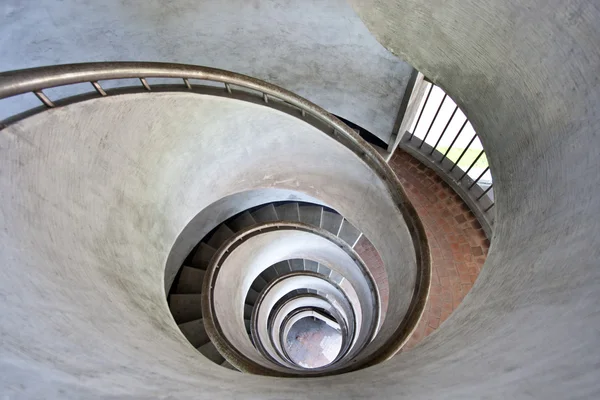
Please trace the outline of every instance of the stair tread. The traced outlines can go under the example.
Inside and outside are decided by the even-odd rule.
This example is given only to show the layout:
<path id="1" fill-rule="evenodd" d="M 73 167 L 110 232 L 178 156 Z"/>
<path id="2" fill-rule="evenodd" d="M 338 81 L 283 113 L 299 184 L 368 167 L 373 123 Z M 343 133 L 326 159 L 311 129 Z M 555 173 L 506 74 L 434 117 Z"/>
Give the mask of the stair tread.
<path id="1" fill-rule="evenodd" d="M 169 297 L 169 304 L 171 312 L 176 322 L 180 324 L 202 318 L 201 300 L 203 295 L 199 294 L 171 294 Z"/>
<path id="2" fill-rule="evenodd" d="M 344 241 L 350 246 L 353 247 L 358 240 L 361 234 L 359 230 L 355 227 L 346 219 L 344 219 L 339 233 L 338 237 Z"/>
<path id="3" fill-rule="evenodd" d="M 323 210 L 322 218 L 321 223 L 321 228 L 322 228 L 337 236 L 339 232 L 339 229 L 341 225 L 343 218 L 341 215 L 334 212 L 333 211 Z"/>
<path id="4" fill-rule="evenodd" d="M 228 226 L 234 231 L 237 232 L 256 224 L 255 220 L 252 216 L 249 211 L 245 211 L 237 216 L 231 220 L 227 222 Z"/>
<path id="5" fill-rule="evenodd" d="M 254 305 L 258 299 L 259 295 L 260 294 L 253 289 L 251 287 L 248 291 L 246 298 L 246 303 Z"/>
<path id="6" fill-rule="evenodd" d="M 239 371 L 236 368 L 227 361 L 225 361 L 220 365 L 223 366 L 225 368 L 236 371 Z"/>
<path id="7" fill-rule="evenodd" d="M 275 264 L 274 268 L 277 273 L 278 276 L 291 272 L 290 266 L 288 263 L 284 262 L 280 262 L 276 264 Z"/>
<path id="8" fill-rule="evenodd" d="M 219 226 L 207 242 L 207 244 L 216 249 L 217 249 L 230 238 L 235 234 L 233 230 L 229 228 L 226 224 L 222 223 L 224 224 L 219 225 Z"/>
<path id="9" fill-rule="evenodd" d="M 209 342 L 210 338 L 206 332 L 203 320 L 201 319 L 194 320 L 184 323 L 178 325 L 180 329 L 184 335 L 193 346 L 197 348 Z"/>
<path id="10" fill-rule="evenodd" d="M 319 263 L 318 266 L 318 270 L 317 272 L 323 275 L 328 276 L 330 276 L 329 275 L 331 271 L 328 267 L 324 265 Z"/>
<path id="11" fill-rule="evenodd" d="M 311 260 L 305 260 L 304 262 L 305 270 L 317 272 L 319 263 L 316 262 Z"/>
<path id="12" fill-rule="evenodd" d="M 209 342 L 199 347 L 198 348 L 201 354 L 202 354 L 207 358 L 216 363 L 219 364 L 224 363 L 225 359 L 219 352 L 212 342 Z"/>
<path id="13" fill-rule="evenodd" d="M 286 264 L 284 262 L 280 262 L 268 268 L 264 271 L 261 274 L 266 281 L 269 282 L 275 279 L 279 276 L 277 268 L 277 265 L 281 264 L 280 270 L 282 268 L 286 268 Z"/>
<path id="14" fill-rule="evenodd" d="M 273 204 L 269 204 L 259 208 L 255 210 L 251 213 L 254 219 L 259 223 L 264 223 L 268 222 L 277 221 L 278 217 L 275 208 Z"/>
<path id="15" fill-rule="evenodd" d="M 245 319 L 249 319 L 251 318 L 252 310 L 253 312 L 253 307 L 247 304 L 245 304 L 244 307 L 244 317 Z"/>
<path id="16" fill-rule="evenodd" d="M 251 288 L 256 291 L 260 293 L 265 286 L 267 285 L 267 281 L 262 277 L 259 275 L 252 283 Z"/>
<path id="17" fill-rule="evenodd" d="M 175 293 L 180 294 L 186 294 L 201 293 L 205 271 L 200 269 L 194 268 L 187 266 L 183 266 L 180 273 L 175 290 Z"/>
<path id="18" fill-rule="evenodd" d="M 202 242 L 198 247 L 190 263 L 192 267 L 201 269 L 206 270 L 209 264 L 212 257 L 216 251 L 216 249 L 206 243 Z"/>
<path id="19" fill-rule="evenodd" d="M 300 221 L 307 224 L 315 226 L 320 227 L 322 210 L 321 206 L 310 205 L 306 205 L 300 204 L 299 207 Z"/>
<path id="20" fill-rule="evenodd" d="M 286 203 L 279 205 L 275 207 L 277 214 L 279 220 L 286 221 L 300 221 L 298 203 Z"/>
<path id="21" fill-rule="evenodd" d="M 294 260 L 290 260 L 290 270 L 295 271 L 304 271 L 305 269 L 305 267 L 304 260 L 300 259 L 292 259 Z"/>
<path id="22" fill-rule="evenodd" d="M 339 284 L 343 281 L 344 277 L 339 273 L 333 270 L 332 269 L 329 275 L 329 276 L 332 281 L 338 284 Z"/>

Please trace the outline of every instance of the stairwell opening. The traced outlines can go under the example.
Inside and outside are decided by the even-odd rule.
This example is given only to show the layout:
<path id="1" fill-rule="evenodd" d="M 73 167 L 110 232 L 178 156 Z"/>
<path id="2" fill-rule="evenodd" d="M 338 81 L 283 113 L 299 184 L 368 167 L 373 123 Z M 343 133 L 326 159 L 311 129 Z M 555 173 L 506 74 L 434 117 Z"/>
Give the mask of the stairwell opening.
<path id="1" fill-rule="evenodd" d="M 342 347 L 342 335 L 338 324 L 337 329 L 333 323 L 328 323 L 323 319 L 311 316 L 295 321 L 287 335 L 285 349 L 291 360 L 303 368 L 317 368 L 326 366 L 335 360 L 339 353 Z"/>

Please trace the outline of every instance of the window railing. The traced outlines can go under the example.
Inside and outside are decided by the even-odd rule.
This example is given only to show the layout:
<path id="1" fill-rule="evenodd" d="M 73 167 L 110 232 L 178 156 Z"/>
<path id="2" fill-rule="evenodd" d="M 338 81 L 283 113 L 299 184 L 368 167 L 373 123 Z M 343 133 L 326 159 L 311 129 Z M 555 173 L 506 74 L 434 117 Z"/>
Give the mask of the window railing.
<path id="1" fill-rule="evenodd" d="M 442 89 L 430 82 L 426 82 L 426 89 L 407 132 L 406 131 L 400 143 L 400 147 L 407 151 L 434 170 L 458 193 L 469 206 L 481 224 L 489 238 L 492 232 L 495 214 L 494 208 L 495 204 L 492 176 L 485 151 L 478 135 L 474 130 L 468 119 L 458 106 Z"/>

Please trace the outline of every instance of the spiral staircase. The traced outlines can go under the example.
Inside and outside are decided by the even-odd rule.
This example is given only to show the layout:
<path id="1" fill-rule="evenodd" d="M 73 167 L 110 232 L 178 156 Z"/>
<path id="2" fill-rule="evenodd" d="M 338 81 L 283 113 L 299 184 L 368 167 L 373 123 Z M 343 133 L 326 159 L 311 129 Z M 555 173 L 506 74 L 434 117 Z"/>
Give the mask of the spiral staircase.
<path id="1" fill-rule="evenodd" d="M 362 235 L 350 222 L 332 209 L 316 204 L 293 202 L 279 202 L 259 206 L 242 212 L 226 220 L 206 236 L 189 255 L 174 282 L 169 297 L 170 309 L 180 329 L 193 346 L 209 359 L 218 364 L 233 368 L 232 364 L 220 353 L 229 354 L 235 352 L 235 347 L 224 345 L 216 329 L 216 313 L 214 309 L 218 292 L 223 302 L 234 297 L 231 272 L 224 285 L 217 287 L 215 274 L 219 259 L 212 260 L 215 254 L 233 251 L 250 233 L 255 237 L 264 235 L 271 236 L 270 241 L 277 241 L 278 251 L 289 242 L 294 246 L 286 258 L 269 266 L 270 261 L 263 265 L 258 274 L 238 296 L 244 299 L 237 317 L 243 316 L 243 326 L 240 319 L 237 329 L 244 327 L 253 345 L 274 368 L 299 371 L 303 370 L 284 352 L 286 335 L 280 333 L 291 330 L 293 323 L 302 319 L 290 319 L 301 311 L 318 313 L 336 326 L 338 331 L 343 332 L 344 354 L 337 355 L 335 364 L 340 365 L 353 347 L 358 345 L 353 337 L 358 338 L 363 320 L 358 321 L 358 316 L 369 313 L 366 321 L 369 335 L 365 344 L 372 339 L 379 322 L 380 304 L 376 283 L 357 253 L 351 251 Z M 332 241 L 335 249 L 344 248 L 337 256 L 319 247 L 309 248 L 314 235 L 322 239 L 320 244 L 327 246 L 327 241 Z M 237 360 L 236 367 L 252 371 L 252 362 L 249 355 L 245 363 Z M 253 245 L 251 253 L 241 258 L 249 261 L 250 257 L 257 257 L 257 245 Z M 219 265 L 219 274 L 225 274 L 225 263 Z M 207 294 L 205 298 L 206 305 L 202 306 L 203 288 Z M 269 309 L 265 303 L 270 296 L 272 305 Z M 345 257 L 350 257 L 350 263 L 340 263 Z M 232 274 L 243 274 L 237 266 Z M 210 337 L 221 343 L 217 348 Z M 232 305 L 228 302 L 227 307 L 230 314 Z M 320 368 L 319 372 L 326 372 L 326 368 Z M 234 318 L 226 314 L 223 318 Z M 210 320 L 205 321 L 203 314 Z"/>
<path id="2" fill-rule="evenodd" d="M 425 2 L 412 0 L 351 1 L 358 15 L 385 48 L 411 63 L 456 101 L 480 136 L 494 179 L 494 221 L 489 256 L 476 284 L 444 324 L 410 351 L 402 351 L 423 317 L 432 282 L 431 250 L 419 203 L 413 205 L 387 161 L 353 129 L 321 107 L 279 86 L 226 70 L 192 65 L 138 62 L 67 64 L 0 73 L 0 101 L 27 97 L 38 104 L 22 113 L 12 113 L 0 126 L 0 296 L 0 387 L 7 398 L 598 398 L 598 378 L 599 219 L 598 130 L 600 35 L 597 23 L 600 11 L 594 1 L 536 1 L 526 4 L 510 0 Z M 339 345 L 325 363 L 307 366 L 290 352 L 290 341 L 303 320 L 339 336 Z M 377 274 L 358 250 L 357 241 L 367 240 L 382 262 L 384 274 Z M 72 87 L 85 88 L 77 94 L 57 95 Z"/>

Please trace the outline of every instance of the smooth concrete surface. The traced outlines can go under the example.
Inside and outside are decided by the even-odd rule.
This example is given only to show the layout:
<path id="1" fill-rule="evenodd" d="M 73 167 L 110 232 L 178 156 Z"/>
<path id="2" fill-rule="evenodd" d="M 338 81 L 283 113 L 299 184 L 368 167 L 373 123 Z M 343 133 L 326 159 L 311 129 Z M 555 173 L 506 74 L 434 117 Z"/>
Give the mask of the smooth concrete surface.
<path id="1" fill-rule="evenodd" d="M 304 193 L 296 190 L 282 189 L 275 187 L 263 187 L 232 194 L 218 200 L 203 209 L 188 222 L 175 241 L 168 257 L 165 270 L 165 292 L 168 293 L 177 273 L 188 256 L 201 239 L 205 237 L 209 232 L 230 218 L 241 212 L 260 205 L 280 201 L 296 201 L 309 202 L 315 204 L 322 204 L 319 200 Z"/>
<path id="2" fill-rule="evenodd" d="M 336 208 L 371 239 L 388 268 L 388 278 L 397 282 L 397 290 L 390 298 L 390 305 L 401 315 L 408 305 L 414 285 L 415 259 L 413 245 L 406 225 L 380 179 L 355 154 L 319 130 L 297 118 L 266 107 L 236 100 L 193 94 L 142 93 L 90 100 L 38 114 L 1 130 L 0 209 L 1 225 L 0 236 L 0 292 L 3 298 L 0 320 L 0 386 L 8 396 L 77 398 L 112 397 L 203 397 L 249 395 L 248 389 L 254 385 L 271 390 L 274 381 L 254 376 L 232 377 L 227 370 L 218 369 L 191 346 L 174 323 L 167 306 L 164 288 L 164 267 L 172 246 L 186 225 L 206 207 L 225 197 L 262 188 L 300 191 Z"/>
<path id="3" fill-rule="evenodd" d="M 1 200 L 2 236 L 2 349 L 0 383 L 6 395 L 18 398 L 146 398 L 150 397 L 199 398 L 330 398 L 448 399 L 489 398 L 587 399 L 600 397 L 599 364 L 600 232 L 599 116 L 600 94 L 600 11 L 596 0 L 513 0 L 355 1 L 357 7 L 382 42 L 439 84 L 464 109 L 486 147 L 497 187 L 497 218 L 491 250 L 477 282 L 458 310 L 433 334 L 414 349 L 380 365 L 350 374 L 309 380 L 263 378 L 211 370 L 176 331 L 163 325 L 169 311 L 147 296 L 140 286 L 157 291 L 151 278 L 137 273 L 149 266 L 135 263 L 136 275 L 131 275 L 131 248 L 137 249 L 157 267 L 164 240 L 149 241 L 147 232 L 169 226 L 165 219 L 147 220 L 138 211 L 145 206 L 156 217 L 164 207 L 131 203 L 117 189 L 111 192 L 115 199 L 123 198 L 122 209 L 112 208 L 114 223 L 104 218 L 105 232 L 123 243 L 120 249 L 79 228 L 107 216 L 102 204 L 72 193 L 86 183 L 80 179 L 59 179 L 68 167 L 81 177 L 95 174 L 116 188 L 124 188 L 117 176 L 141 190 L 133 174 L 124 174 L 101 157 L 93 163 L 97 150 L 83 162 L 72 162 L 82 157 L 51 125 L 34 136 L 21 125 L 1 132 L 3 159 Z M 133 228 L 128 211 L 133 211 L 145 228 L 143 235 Z M 91 148 L 111 142 L 90 134 Z M 60 218 L 67 210 L 58 206 L 69 200 L 68 219 Z M 98 185 L 89 185 L 86 194 L 98 193 Z M 98 312 L 109 303 L 112 313 Z M 78 285 L 63 289 L 76 278 Z M 116 297 L 99 295 L 107 290 Z M 136 160 L 136 152 L 124 160 Z M 128 319 L 134 311 L 140 318 Z M 158 164 L 157 156 L 147 161 Z M 94 251 L 80 251 L 85 245 Z M 105 172 L 96 168 L 105 163 Z"/>
<path id="4" fill-rule="evenodd" d="M 287 362 L 277 355 L 276 347 L 271 342 L 270 338 L 273 332 L 268 329 L 268 320 L 269 316 L 278 302 L 287 294 L 292 292 L 298 288 L 305 288 L 310 287 L 325 295 L 331 304 L 343 304 L 345 300 L 345 296 L 336 287 L 321 276 L 307 276 L 297 275 L 282 280 L 276 283 L 265 295 L 264 300 L 257 311 L 257 334 L 259 339 L 267 352 L 275 358 L 278 362 L 291 368 L 294 365 Z M 281 312 L 288 314 L 302 302 L 307 306 L 315 301 L 309 297 L 304 297 L 295 303 L 294 299 L 281 308 Z M 353 303 L 350 312 L 356 322 L 356 333 L 360 330 L 359 316 L 357 315 L 360 311 L 360 306 Z"/>
<path id="5" fill-rule="evenodd" d="M 591 399 L 600 397 L 600 312 L 600 217 L 600 10 L 598 1 L 527 0 L 458 0 L 454 1 L 386 0 L 352 0 L 361 15 L 379 40 L 438 84 L 462 107 L 483 142 L 494 176 L 497 212 L 490 254 L 472 290 L 446 322 L 416 348 L 374 368 L 352 375 L 361 382 L 378 382 L 351 393 L 382 398 L 500 398 Z"/>
<path id="6" fill-rule="evenodd" d="M 296 319 L 294 324 L 290 323 L 291 332 L 283 337 L 286 342 L 286 352 L 295 363 L 306 368 L 315 368 L 322 367 L 331 363 L 339 355 L 342 345 L 342 337 L 339 331 L 329 326 L 326 322 L 319 318 L 313 317 L 309 314 L 305 314 L 300 318 Z M 316 313 L 311 313 L 314 315 L 320 315 Z"/>
<path id="7" fill-rule="evenodd" d="M 387 142 L 391 136 L 394 123 L 412 68 L 386 51 L 373 37 L 345 0 L 307 0 L 299 1 L 277 0 L 174 0 L 167 2 L 159 0 L 128 1 L 114 0 L 4 0 L 0 5 L 0 71 L 67 63 L 99 61 L 157 61 L 194 64 L 226 69 L 259 78 L 293 91 L 326 109 L 363 127 Z M 32 94 L 18 101 L 0 101 L 0 120 L 9 112 L 19 106 L 40 104 Z M 48 92 L 51 97 L 70 90 L 54 89 Z M 89 84 L 71 90 L 93 90 Z M 127 80 L 128 85 L 139 85 L 139 81 Z"/>
<path id="8" fill-rule="evenodd" d="M 214 317 L 219 323 L 224 335 L 234 347 L 246 354 L 252 354 L 255 350 L 244 328 L 244 305 L 247 293 L 255 279 L 265 270 L 281 261 L 292 259 L 302 259 L 313 260 L 328 266 L 343 275 L 350 285 L 346 286 L 344 295 L 350 300 L 356 320 L 357 340 L 362 339 L 362 343 L 367 343 L 373 333 L 369 329 L 361 330 L 362 326 L 366 327 L 375 326 L 379 320 L 378 303 L 378 294 L 366 280 L 360 268 L 345 250 L 326 238 L 310 232 L 289 229 L 266 232 L 249 238 L 230 251 L 217 270 L 218 275 L 214 283 L 214 292 L 211 297 L 214 304 Z M 292 290 L 303 288 L 308 289 L 316 289 L 335 296 L 340 291 L 323 279 L 310 276 L 293 276 L 280 282 L 271 288 L 258 310 L 258 324 L 265 329 L 258 332 L 263 336 L 263 343 L 269 342 L 266 338 L 268 316 L 276 302 Z M 325 285 L 324 289 L 319 289 L 321 284 Z"/>

